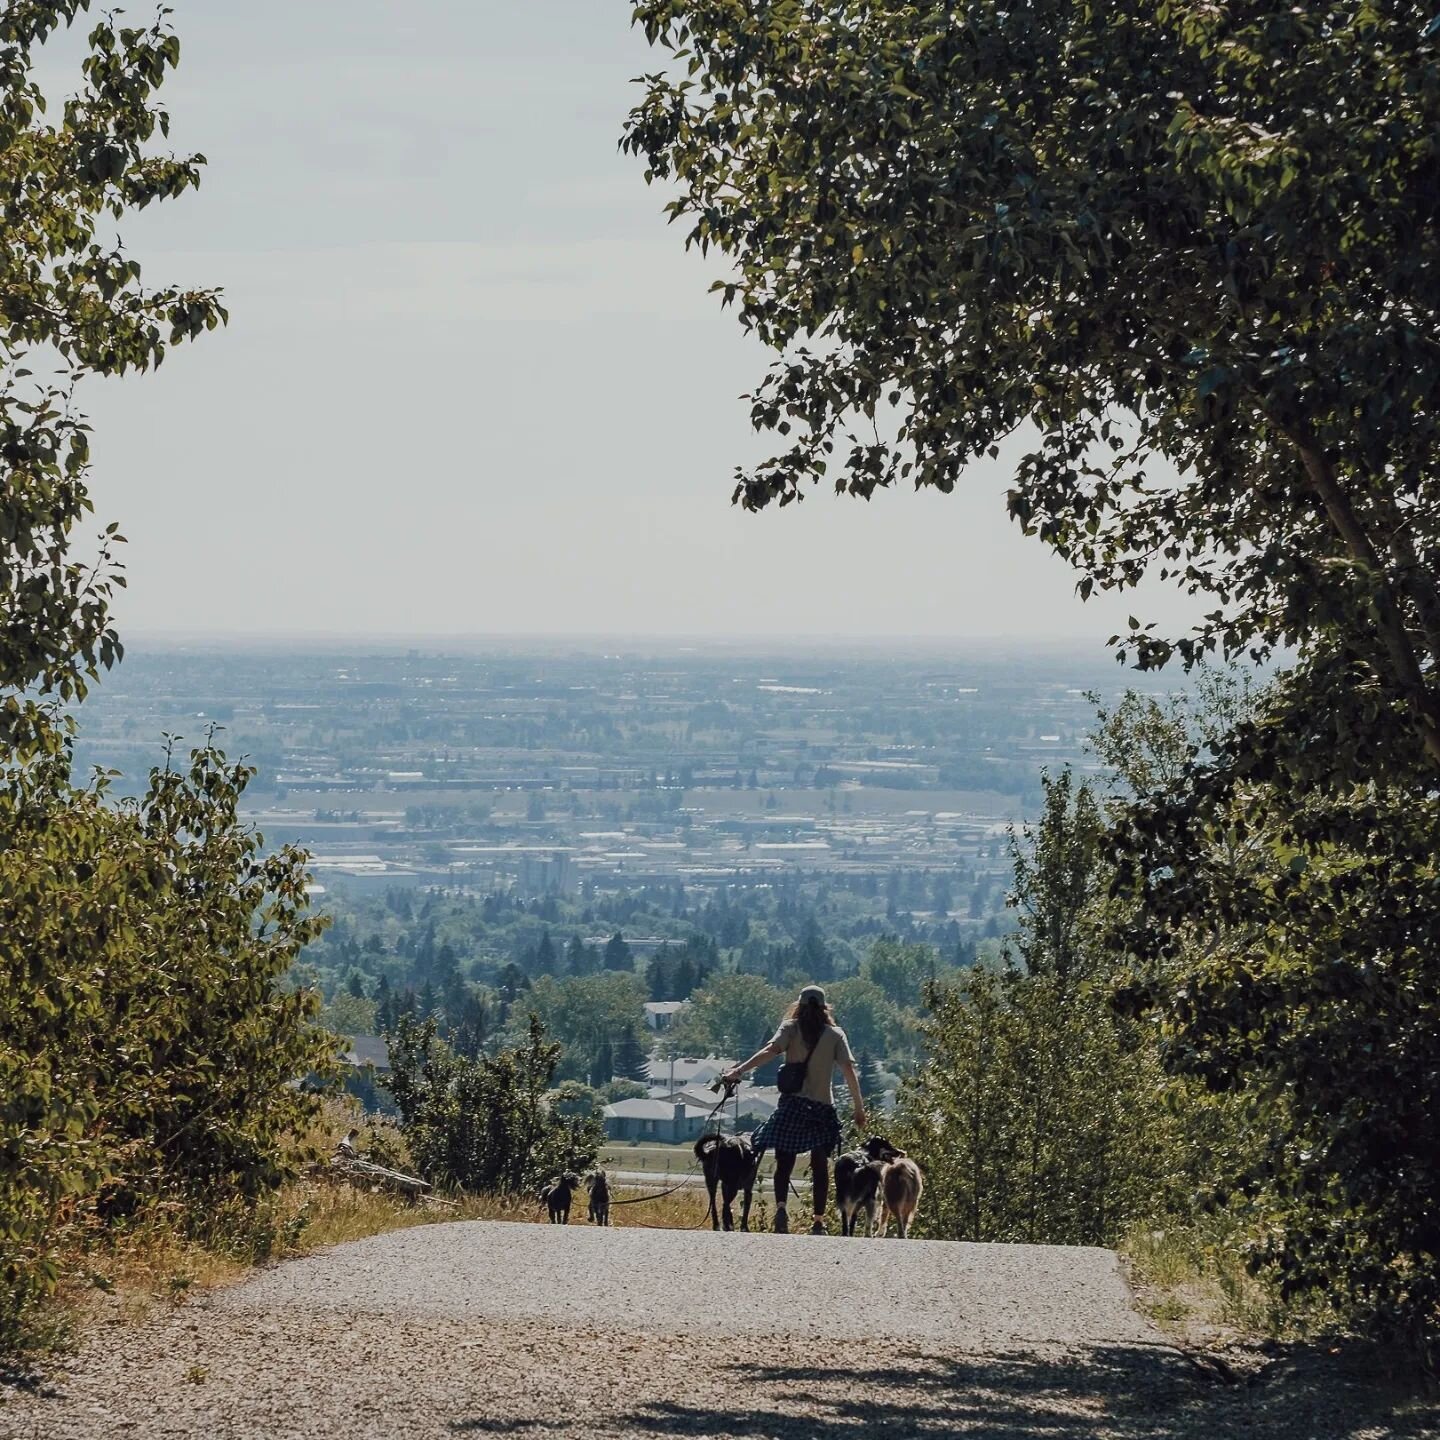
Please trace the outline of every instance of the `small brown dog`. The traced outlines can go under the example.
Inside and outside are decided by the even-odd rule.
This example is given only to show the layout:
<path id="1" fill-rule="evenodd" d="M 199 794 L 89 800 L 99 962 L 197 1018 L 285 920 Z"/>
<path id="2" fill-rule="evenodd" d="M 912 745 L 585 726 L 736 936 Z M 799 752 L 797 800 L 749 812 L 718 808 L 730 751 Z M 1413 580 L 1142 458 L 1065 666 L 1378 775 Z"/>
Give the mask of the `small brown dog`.
<path id="1" fill-rule="evenodd" d="M 923 1191 L 923 1175 L 918 1165 L 902 1150 L 891 1146 L 893 1155 L 883 1167 L 880 1182 L 882 1201 L 878 1234 L 882 1237 L 886 1235 L 891 1214 L 896 1218 L 900 1239 L 907 1238 Z"/>

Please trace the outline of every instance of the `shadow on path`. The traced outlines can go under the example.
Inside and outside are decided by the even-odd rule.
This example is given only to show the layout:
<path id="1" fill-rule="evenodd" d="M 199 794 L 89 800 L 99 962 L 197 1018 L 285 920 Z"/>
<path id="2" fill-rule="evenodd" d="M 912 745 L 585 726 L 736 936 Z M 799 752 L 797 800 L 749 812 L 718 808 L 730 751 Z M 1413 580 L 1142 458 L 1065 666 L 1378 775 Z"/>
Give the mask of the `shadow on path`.
<path id="1" fill-rule="evenodd" d="M 1233 1436 L 1256 1440 L 1374 1440 L 1378 1436 L 1435 1436 L 1436 1410 L 1381 1393 L 1362 1368 L 1320 1350 L 1295 1350 L 1256 1375 L 1228 1384 L 1165 1346 L 1101 1346 L 1047 1357 L 1030 1354 L 960 1357 L 897 1351 L 892 1361 L 878 1365 L 736 1364 L 722 1367 L 722 1386 L 712 1394 L 646 1401 L 607 1416 L 576 1417 L 571 1424 L 535 1421 L 531 1433 L 553 1433 L 753 1440 L 893 1440 L 959 1436 L 987 1440 L 1225 1440 Z M 513 1434 L 525 1432 L 513 1422 L 472 1419 L 452 1424 L 454 1433 Z"/>

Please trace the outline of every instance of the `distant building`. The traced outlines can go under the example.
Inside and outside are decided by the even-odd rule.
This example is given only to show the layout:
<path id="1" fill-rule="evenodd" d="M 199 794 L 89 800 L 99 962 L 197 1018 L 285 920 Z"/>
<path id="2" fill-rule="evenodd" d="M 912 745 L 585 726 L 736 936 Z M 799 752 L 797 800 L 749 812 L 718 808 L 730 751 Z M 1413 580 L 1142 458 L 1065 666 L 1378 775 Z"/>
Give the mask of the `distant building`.
<path id="1" fill-rule="evenodd" d="M 644 1004 L 645 1020 L 648 1028 L 658 1033 L 669 1029 L 676 1015 L 688 1006 L 689 1001 L 657 1001 Z"/>
<path id="2" fill-rule="evenodd" d="M 696 1084 L 707 1084 L 734 1066 L 735 1060 L 710 1056 L 702 1058 L 688 1057 L 660 1057 L 651 1059 L 646 1066 L 651 1086 L 667 1085 L 670 1092 Z"/>
<path id="3" fill-rule="evenodd" d="M 380 1074 L 389 1073 L 390 1067 L 388 1040 L 379 1035 L 361 1034 L 353 1037 L 349 1048 L 342 1057 L 344 1063 L 358 1069 L 368 1068 Z"/>
<path id="4" fill-rule="evenodd" d="M 715 1115 L 716 1122 L 726 1130 L 749 1131 L 768 1118 L 778 1108 L 779 1092 L 775 1087 L 755 1086 L 742 1083 L 735 1093 Z M 708 1113 L 714 1111 L 720 1095 L 705 1086 L 698 1085 L 682 1089 L 669 1098 L 672 1102 L 701 1107 Z"/>
<path id="5" fill-rule="evenodd" d="M 709 1108 L 653 1099 L 630 1099 L 615 1102 L 604 1107 L 603 1116 L 607 1138 L 614 1140 L 650 1140 L 660 1143 L 678 1143 L 695 1139 L 701 1134 L 710 1112 Z"/>
<path id="6" fill-rule="evenodd" d="M 353 1037 L 349 1047 L 339 1058 L 349 1071 L 344 1080 L 344 1090 L 357 1098 L 367 1112 L 394 1113 L 393 1099 L 384 1087 L 384 1079 L 391 1071 L 388 1044 L 383 1036 L 363 1034 Z"/>

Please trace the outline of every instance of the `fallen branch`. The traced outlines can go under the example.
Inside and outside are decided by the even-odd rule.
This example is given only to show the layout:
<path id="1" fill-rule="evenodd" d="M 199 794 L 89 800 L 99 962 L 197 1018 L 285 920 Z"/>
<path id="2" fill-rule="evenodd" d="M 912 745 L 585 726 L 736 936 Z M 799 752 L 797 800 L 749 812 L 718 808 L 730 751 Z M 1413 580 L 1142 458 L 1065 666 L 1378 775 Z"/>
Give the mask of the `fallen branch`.
<path id="1" fill-rule="evenodd" d="M 325 1171 L 331 1178 L 344 1179 L 353 1182 L 367 1182 L 372 1185 L 396 1191 L 412 1199 L 420 1199 L 432 1188 L 429 1182 L 355 1157 L 338 1154 L 332 1157 Z"/>

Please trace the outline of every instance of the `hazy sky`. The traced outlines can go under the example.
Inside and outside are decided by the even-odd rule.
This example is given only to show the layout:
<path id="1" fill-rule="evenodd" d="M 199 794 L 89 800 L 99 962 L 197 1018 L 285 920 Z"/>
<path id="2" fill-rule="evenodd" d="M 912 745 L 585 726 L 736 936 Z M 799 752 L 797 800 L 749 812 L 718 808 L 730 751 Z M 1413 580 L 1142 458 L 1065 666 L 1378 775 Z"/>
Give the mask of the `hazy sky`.
<path id="1" fill-rule="evenodd" d="M 122 521 L 131 587 L 119 610 L 122 631 L 729 634 L 1108 635 L 1137 602 L 1079 604 L 1069 570 L 1005 520 L 1003 466 L 977 466 L 961 495 L 886 494 L 867 505 L 818 491 L 802 506 L 751 517 L 729 506 L 733 464 L 758 452 L 739 396 L 759 378 L 767 358 L 705 292 L 710 275 L 659 215 L 664 198 L 615 147 L 636 75 L 650 62 L 623 0 L 172 0 L 185 58 L 166 91 L 176 145 L 210 157 L 202 190 L 128 222 L 124 235 L 151 280 L 222 284 L 233 316 L 229 329 L 174 353 L 156 377 L 91 384 L 82 398 L 96 425 L 94 490 L 101 519 Z M 1182 602 L 1162 594 L 1142 601 L 1148 616 L 1184 615 Z"/>

